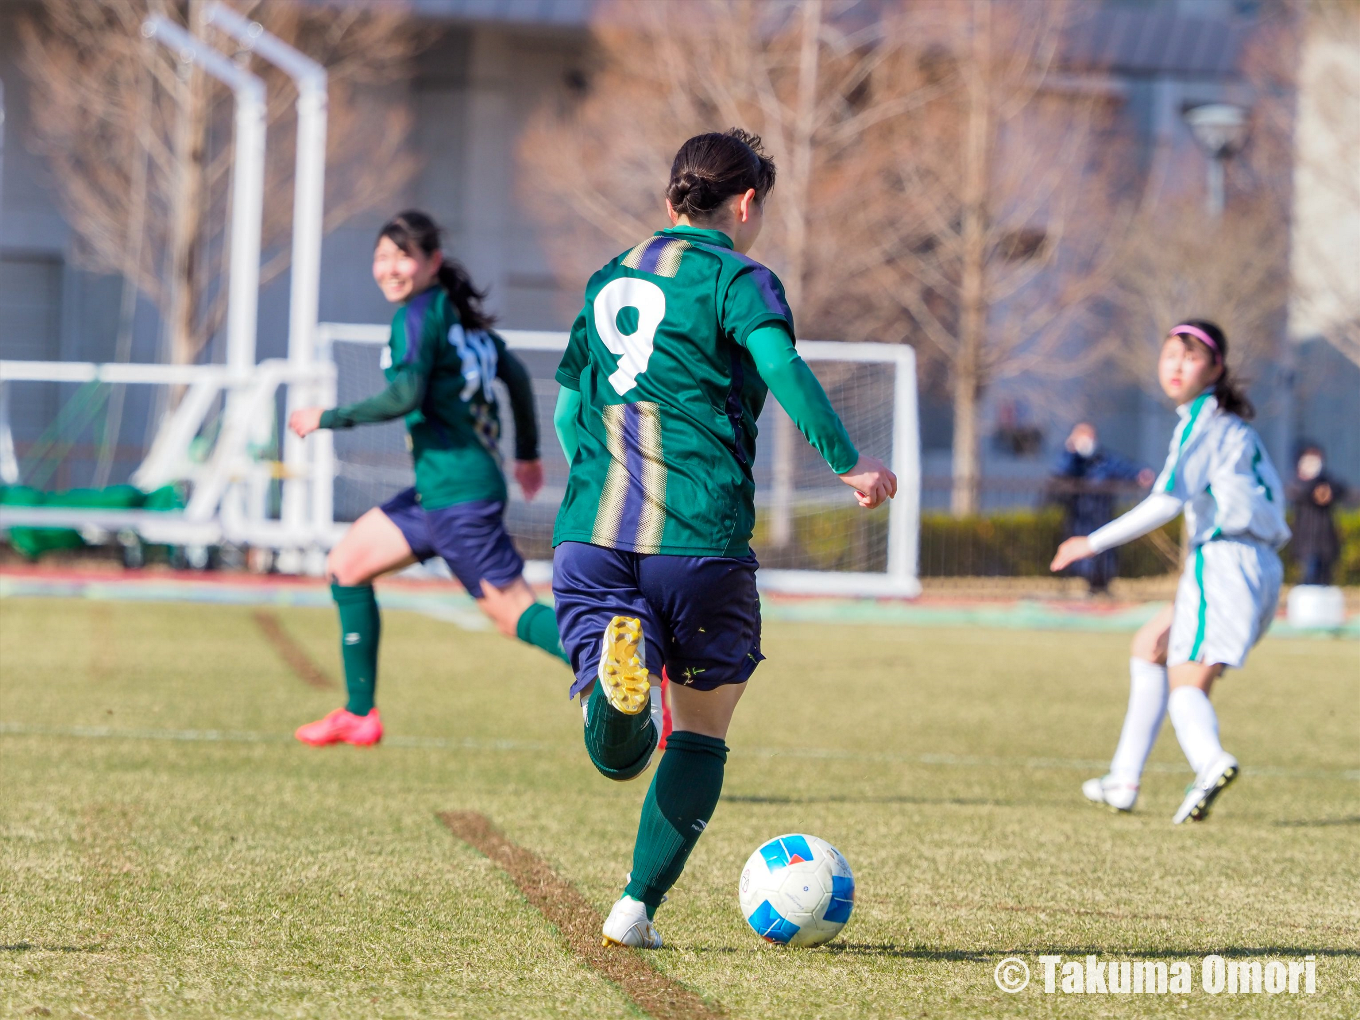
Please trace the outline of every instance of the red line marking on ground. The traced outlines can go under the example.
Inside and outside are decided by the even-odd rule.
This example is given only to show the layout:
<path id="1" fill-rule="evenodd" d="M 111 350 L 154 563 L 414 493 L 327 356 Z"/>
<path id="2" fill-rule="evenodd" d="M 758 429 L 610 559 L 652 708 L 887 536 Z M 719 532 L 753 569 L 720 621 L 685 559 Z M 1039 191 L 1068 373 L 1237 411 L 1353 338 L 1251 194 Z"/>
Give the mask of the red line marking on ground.
<path id="1" fill-rule="evenodd" d="M 266 609 L 255 609 L 252 615 L 261 632 L 292 671 L 304 682 L 317 689 L 326 690 L 334 689 L 337 685 L 286 632 L 275 613 Z"/>
<path id="2" fill-rule="evenodd" d="M 561 931 L 574 955 L 619 987 L 641 1009 L 656 1020 L 718 1020 L 726 1015 L 690 990 L 662 974 L 645 960 L 644 951 L 602 946 L 600 937 L 603 920 L 574 886 L 557 875 L 547 863 L 533 853 L 508 840 L 485 816 L 475 812 L 443 812 L 438 816 L 454 836 L 472 846 L 505 871 L 534 908 Z"/>

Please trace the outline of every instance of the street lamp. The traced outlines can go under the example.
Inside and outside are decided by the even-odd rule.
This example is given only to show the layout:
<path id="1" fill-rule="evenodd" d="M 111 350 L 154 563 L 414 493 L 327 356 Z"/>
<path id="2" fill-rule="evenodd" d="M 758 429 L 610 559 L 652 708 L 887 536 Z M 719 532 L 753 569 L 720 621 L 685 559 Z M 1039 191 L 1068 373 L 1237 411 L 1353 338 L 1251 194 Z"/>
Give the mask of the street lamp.
<path id="1" fill-rule="evenodd" d="M 1245 144 L 1249 128 L 1246 110 L 1239 106 L 1225 103 L 1212 103 L 1193 107 L 1183 112 L 1183 117 L 1197 143 L 1208 159 L 1207 176 L 1207 210 L 1211 218 L 1216 220 L 1221 217 L 1225 206 L 1224 181 L 1226 161 L 1241 151 Z"/>

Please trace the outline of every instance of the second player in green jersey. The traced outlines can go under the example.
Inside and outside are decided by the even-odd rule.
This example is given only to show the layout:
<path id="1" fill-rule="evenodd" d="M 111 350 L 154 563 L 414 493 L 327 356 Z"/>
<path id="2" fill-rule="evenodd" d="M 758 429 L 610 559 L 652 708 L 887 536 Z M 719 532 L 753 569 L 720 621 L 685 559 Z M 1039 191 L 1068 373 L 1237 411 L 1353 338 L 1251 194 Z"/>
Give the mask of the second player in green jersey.
<path id="1" fill-rule="evenodd" d="M 415 485 L 359 518 L 329 555 L 327 566 L 342 625 L 342 650 L 348 694 L 347 706 L 297 730 L 297 739 L 315 745 L 343 742 L 371 745 L 382 737 L 382 724 L 374 702 L 380 622 L 372 580 L 383 574 L 439 555 L 500 630 L 564 659 L 552 609 L 538 602 L 522 576 L 523 562 L 503 524 L 507 491 L 498 448 L 501 420 L 492 383 L 499 378 L 508 388 L 515 424 L 515 476 L 527 500 L 543 486 L 532 388 L 528 373 L 490 328 L 492 321 L 464 269 L 441 254 L 439 228 L 426 214 L 410 209 L 394 217 L 380 231 L 374 254 L 373 276 L 387 299 L 398 306 L 382 365 L 388 385 L 380 394 L 342 408 L 306 408 L 293 413 L 289 426 L 302 437 L 317 428 L 339 429 L 404 418 L 414 459 Z"/>

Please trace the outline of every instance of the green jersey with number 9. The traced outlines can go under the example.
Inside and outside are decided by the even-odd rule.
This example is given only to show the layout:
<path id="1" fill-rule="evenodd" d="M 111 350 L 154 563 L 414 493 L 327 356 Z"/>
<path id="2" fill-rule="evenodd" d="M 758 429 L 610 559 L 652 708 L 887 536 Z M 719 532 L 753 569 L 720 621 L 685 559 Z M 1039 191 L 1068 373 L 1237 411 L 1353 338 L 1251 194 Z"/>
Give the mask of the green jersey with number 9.
<path id="1" fill-rule="evenodd" d="M 640 553 L 740 556 L 747 552 L 754 525 L 755 426 L 768 392 L 746 348 L 748 337 L 762 327 L 781 324 L 794 336 L 793 320 L 780 282 L 770 270 L 736 251 L 723 232 L 674 226 L 620 255 L 592 276 L 556 377 L 561 385 L 580 391 L 579 444 L 554 532 L 554 546 L 569 540 Z"/>

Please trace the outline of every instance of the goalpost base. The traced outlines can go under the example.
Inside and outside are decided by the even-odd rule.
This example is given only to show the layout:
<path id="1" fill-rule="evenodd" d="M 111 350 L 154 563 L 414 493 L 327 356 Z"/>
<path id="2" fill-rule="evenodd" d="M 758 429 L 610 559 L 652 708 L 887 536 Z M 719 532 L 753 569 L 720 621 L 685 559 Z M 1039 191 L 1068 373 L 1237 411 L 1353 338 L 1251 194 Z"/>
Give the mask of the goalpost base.
<path id="1" fill-rule="evenodd" d="M 914 577 L 896 577 L 881 573 L 768 569 L 760 569 L 756 574 L 759 590 L 781 595 L 912 599 L 921 596 L 921 584 Z"/>

